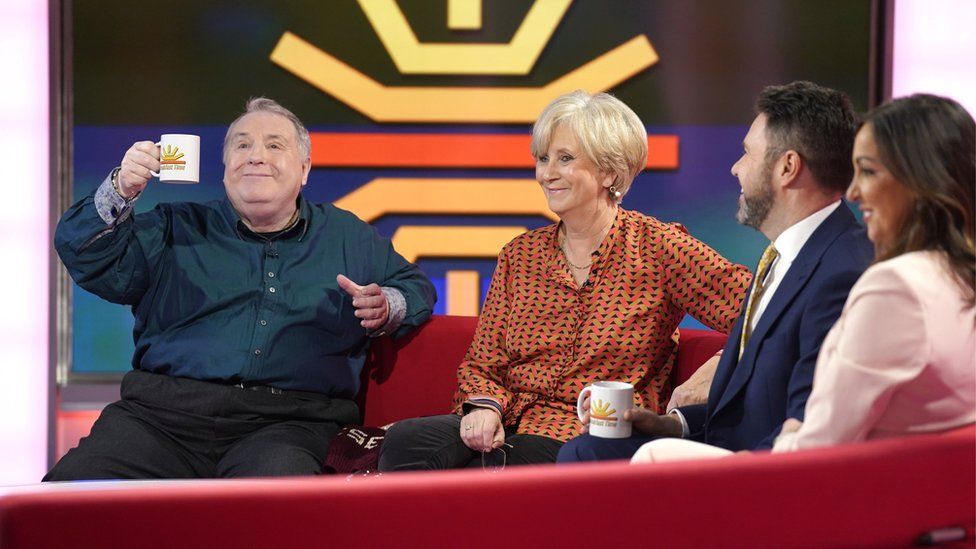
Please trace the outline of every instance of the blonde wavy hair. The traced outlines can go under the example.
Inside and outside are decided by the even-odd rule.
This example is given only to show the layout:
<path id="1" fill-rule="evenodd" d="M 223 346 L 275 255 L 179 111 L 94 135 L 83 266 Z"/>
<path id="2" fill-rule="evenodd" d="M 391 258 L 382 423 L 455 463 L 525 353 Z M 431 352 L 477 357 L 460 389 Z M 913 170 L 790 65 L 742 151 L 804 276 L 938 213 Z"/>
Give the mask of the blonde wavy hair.
<path id="1" fill-rule="evenodd" d="M 621 198 L 628 192 L 634 179 L 645 168 L 648 152 L 646 131 L 642 122 L 632 109 L 618 99 L 607 93 L 589 94 L 581 89 L 558 97 L 545 108 L 534 125 L 530 147 L 532 156 L 537 159 L 548 149 L 555 129 L 564 123 L 571 130 L 587 158 L 602 171 L 614 175 L 614 185 Z"/>

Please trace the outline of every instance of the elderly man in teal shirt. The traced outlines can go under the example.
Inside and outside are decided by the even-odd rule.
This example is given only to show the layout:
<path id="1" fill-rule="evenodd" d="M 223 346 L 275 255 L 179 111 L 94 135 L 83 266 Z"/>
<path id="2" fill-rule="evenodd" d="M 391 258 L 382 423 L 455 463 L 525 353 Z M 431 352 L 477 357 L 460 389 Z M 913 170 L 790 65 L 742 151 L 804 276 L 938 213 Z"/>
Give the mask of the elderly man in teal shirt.
<path id="1" fill-rule="evenodd" d="M 250 99 L 245 112 L 229 126 L 224 145 L 226 199 L 204 204 L 182 203 L 161 204 L 148 213 L 133 214 L 133 205 L 160 164 L 160 148 L 151 141 L 136 142 L 102 185 L 70 208 L 58 223 L 54 244 L 70 275 L 81 287 L 109 301 L 131 305 L 135 319 L 133 369 L 122 379 L 121 400 L 106 407 L 86 438 L 59 461 L 43 480 L 276 476 L 319 473 L 330 441 L 341 425 L 358 422 L 359 411 L 354 401 L 370 338 L 388 333 L 396 338 L 429 319 L 436 298 L 433 286 L 417 267 L 404 259 L 369 225 L 330 204 L 309 204 L 299 193 L 310 171 L 310 138 L 297 116 L 269 98 Z"/>

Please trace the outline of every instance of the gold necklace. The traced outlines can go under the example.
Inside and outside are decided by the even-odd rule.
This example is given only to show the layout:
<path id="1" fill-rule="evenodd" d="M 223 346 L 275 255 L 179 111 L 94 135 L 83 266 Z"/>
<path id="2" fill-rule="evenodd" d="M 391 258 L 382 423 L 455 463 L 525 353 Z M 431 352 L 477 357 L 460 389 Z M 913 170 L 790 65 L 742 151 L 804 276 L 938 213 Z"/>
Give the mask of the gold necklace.
<path id="1" fill-rule="evenodd" d="M 565 248 L 561 246 L 562 251 L 563 251 L 566 262 L 573 268 L 579 270 L 584 270 L 589 269 L 592 265 L 592 260 L 584 266 L 577 266 L 571 262 Z"/>
<path id="2" fill-rule="evenodd" d="M 565 246 L 566 237 L 564 232 L 560 235 L 561 237 L 560 248 L 564 255 L 567 264 L 571 267 L 578 270 L 586 270 L 590 268 L 593 262 L 592 260 L 584 266 L 575 265 L 570 259 Z M 616 212 L 610 217 L 609 223 L 605 226 L 601 232 L 608 230 L 616 216 Z M 593 253 L 599 248 L 600 244 L 598 243 L 596 248 L 588 254 L 592 257 Z M 565 231 L 565 226 L 563 226 L 563 231 Z"/>

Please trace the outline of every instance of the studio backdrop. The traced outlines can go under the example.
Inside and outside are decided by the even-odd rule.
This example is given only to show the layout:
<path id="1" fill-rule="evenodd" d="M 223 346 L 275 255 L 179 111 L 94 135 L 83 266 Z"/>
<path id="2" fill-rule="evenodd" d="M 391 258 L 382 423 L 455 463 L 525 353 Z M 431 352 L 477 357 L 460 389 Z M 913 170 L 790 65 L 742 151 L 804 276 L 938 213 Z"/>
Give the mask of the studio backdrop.
<path id="1" fill-rule="evenodd" d="M 632 107 L 647 127 L 650 154 L 647 167 L 623 202 L 624 207 L 684 225 L 691 233 L 734 261 L 753 266 L 765 244 L 761 235 L 734 222 L 739 186 L 728 170 L 739 156 L 758 92 L 766 85 L 806 79 L 846 91 L 862 112 L 877 95 L 872 79 L 872 2 L 868 0 L 688 0 L 676 1 L 590 0 L 251 0 L 87 1 L 68 2 L 64 9 L 65 104 L 70 124 L 63 147 L 67 167 L 64 193 L 73 201 L 92 193 L 135 140 L 158 140 L 163 133 L 193 133 L 202 136 L 201 184 L 169 185 L 153 181 L 136 206 L 137 213 L 169 201 L 205 201 L 223 196 L 221 145 L 227 127 L 253 95 L 274 98 L 296 113 L 312 133 L 312 170 L 303 196 L 314 202 L 332 202 L 369 222 L 434 281 L 440 297 L 435 313 L 477 314 L 501 246 L 520 233 L 554 221 L 536 181 L 528 145 L 532 122 L 551 98 L 571 90 L 609 91 Z M 107 303 L 76 287 L 68 285 L 62 299 L 70 329 L 70 380 L 129 370 L 132 352 L 132 317 L 127 307 Z"/>

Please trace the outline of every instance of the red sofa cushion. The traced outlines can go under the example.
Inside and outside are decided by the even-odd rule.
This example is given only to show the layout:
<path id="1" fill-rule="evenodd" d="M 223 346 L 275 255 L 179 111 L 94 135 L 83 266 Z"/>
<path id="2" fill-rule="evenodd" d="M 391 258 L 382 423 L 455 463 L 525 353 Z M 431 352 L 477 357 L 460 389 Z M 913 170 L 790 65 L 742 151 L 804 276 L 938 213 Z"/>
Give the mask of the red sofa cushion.
<path id="1" fill-rule="evenodd" d="M 456 371 L 472 341 L 477 322 L 477 317 L 435 315 L 429 322 L 408 336 L 395 342 L 387 338 L 374 342 L 364 371 L 359 402 L 364 411 L 363 425 L 383 425 L 400 419 L 449 413 L 457 384 Z M 725 345 L 726 336 L 709 330 L 681 329 L 676 367 L 672 373 L 672 382 L 682 383 L 706 360 Z"/>
<path id="2" fill-rule="evenodd" d="M 456 371 L 470 345 L 477 323 L 477 317 L 434 315 L 431 320 L 417 330 L 395 342 L 388 338 L 381 338 L 371 346 L 370 355 L 363 373 L 364 377 L 359 397 L 364 414 L 363 425 L 381 425 L 407 418 L 449 413 L 457 384 Z"/>

